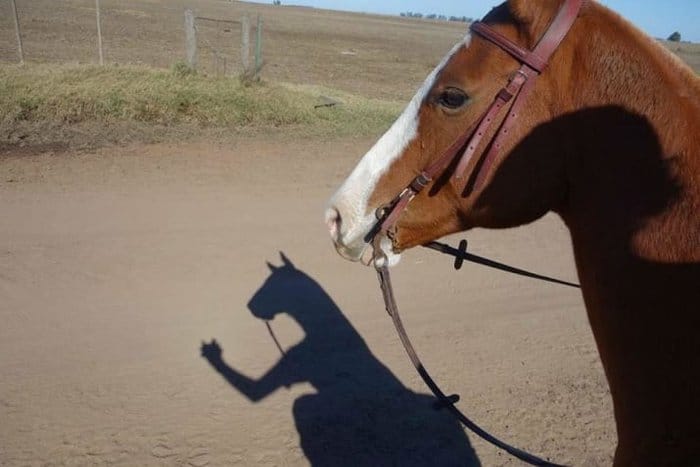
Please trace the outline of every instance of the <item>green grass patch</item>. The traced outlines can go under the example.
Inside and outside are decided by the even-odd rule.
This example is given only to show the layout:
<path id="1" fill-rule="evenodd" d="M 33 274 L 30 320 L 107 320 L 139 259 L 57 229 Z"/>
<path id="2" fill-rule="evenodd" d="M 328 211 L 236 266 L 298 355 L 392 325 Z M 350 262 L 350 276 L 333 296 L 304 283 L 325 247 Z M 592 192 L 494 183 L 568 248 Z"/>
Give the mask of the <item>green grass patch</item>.
<path id="1" fill-rule="evenodd" d="M 90 122 L 138 122 L 161 125 L 196 124 L 204 127 L 265 128 L 303 127 L 315 131 L 337 134 L 375 134 L 388 126 L 400 112 L 401 104 L 353 96 L 340 92 L 321 88 L 265 83 L 245 85 L 236 78 L 212 77 L 186 72 L 176 66 L 171 70 L 159 70 L 141 67 L 108 66 L 0 65 L 0 123 L 5 127 L 28 122 L 48 122 L 53 124 L 68 125 Z M 315 108 L 322 94 L 338 100 L 342 104 L 332 107 Z"/>

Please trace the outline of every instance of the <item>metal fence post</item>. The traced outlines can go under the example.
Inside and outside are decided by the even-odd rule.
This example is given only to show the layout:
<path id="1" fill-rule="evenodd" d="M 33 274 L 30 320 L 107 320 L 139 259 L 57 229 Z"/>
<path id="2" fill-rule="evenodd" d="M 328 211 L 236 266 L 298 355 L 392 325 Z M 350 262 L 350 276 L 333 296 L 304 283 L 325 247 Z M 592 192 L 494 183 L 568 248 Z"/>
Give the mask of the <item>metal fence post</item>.
<path id="1" fill-rule="evenodd" d="M 24 64 L 24 54 L 22 40 L 18 15 L 16 4 L 16 0 L 10 0 L 10 5 L 11 3 L 14 19 L 15 29 L 18 47 L 18 52 L 20 64 Z"/>

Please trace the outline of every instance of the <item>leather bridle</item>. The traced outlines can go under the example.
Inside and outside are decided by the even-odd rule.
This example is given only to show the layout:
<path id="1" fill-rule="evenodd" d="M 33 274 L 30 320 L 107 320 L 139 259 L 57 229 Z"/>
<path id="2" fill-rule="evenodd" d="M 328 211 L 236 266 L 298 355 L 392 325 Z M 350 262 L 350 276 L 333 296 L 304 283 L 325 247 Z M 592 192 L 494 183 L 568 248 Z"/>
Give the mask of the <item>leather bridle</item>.
<path id="1" fill-rule="evenodd" d="M 400 216 L 415 197 L 450 166 L 456 162 L 453 176 L 458 187 L 463 187 L 462 195 L 470 190 L 482 188 L 495 161 L 513 127 L 519 120 L 523 106 L 534 87 L 535 80 L 545 69 L 552 55 L 568 33 L 586 0 L 564 0 L 563 4 L 545 33 L 532 51 L 523 48 L 482 22 L 475 22 L 470 27 L 471 32 L 490 42 L 520 62 L 520 68 L 513 73 L 507 83 L 496 95 L 492 103 L 477 122 L 452 143 L 439 158 L 425 168 L 391 203 L 377 210 L 378 222 L 364 240 L 373 244 L 374 252 L 374 264 L 378 274 L 386 309 L 393 321 L 405 350 L 419 374 L 438 400 L 438 407 L 447 409 L 466 427 L 483 439 L 528 464 L 542 466 L 559 466 L 511 446 L 486 432 L 454 406 L 460 396 L 447 396 L 433 380 L 423 365 L 413 347 L 402 323 L 392 287 L 387 258 L 381 247 L 381 237 L 392 237 L 392 232 Z M 511 102 L 510 108 L 491 141 L 481 153 L 480 158 L 469 178 L 473 180 L 473 186 L 468 186 L 466 173 L 485 137 L 496 123 L 501 112 Z M 454 254 L 458 259 L 468 259 L 466 252 L 466 241 Z M 435 249 L 450 248 L 434 242 L 430 247 Z"/>
<path id="2" fill-rule="evenodd" d="M 534 87 L 537 78 L 545 69 L 551 57 L 565 37 L 573 24 L 586 0 L 566 0 L 533 51 L 523 48 L 482 22 L 474 22 L 470 27 L 471 32 L 492 43 L 521 63 L 521 67 L 512 73 L 506 85 L 498 91 L 492 103 L 477 121 L 450 145 L 439 158 L 425 168 L 387 205 L 378 210 L 378 223 L 365 240 L 370 240 L 377 236 L 390 234 L 400 216 L 414 197 L 439 176 L 453 163 L 458 160 L 453 176 L 457 184 L 468 190 L 466 171 L 490 129 L 498 122 L 498 116 L 508 103 L 512 103 L 508 112 L 486 150 L 481 153 L 482 164 L 477 163 L 473 189 L 482 187 L 496 159 L 513 127 L 519 120 L 523 106 Z"/>

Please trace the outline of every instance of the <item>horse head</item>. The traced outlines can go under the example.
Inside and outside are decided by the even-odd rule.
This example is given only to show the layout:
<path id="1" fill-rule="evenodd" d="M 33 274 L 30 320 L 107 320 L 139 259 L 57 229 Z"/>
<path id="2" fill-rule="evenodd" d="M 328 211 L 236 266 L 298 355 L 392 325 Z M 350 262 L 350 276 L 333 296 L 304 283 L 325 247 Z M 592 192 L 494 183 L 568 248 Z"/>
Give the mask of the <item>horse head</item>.
<path id="1" fill-rule="evenodd" d="M 469 33 L 454 47 L 429 76 L 402 114 L 362 159 L 331 199 L 326 214 L 326 221 L 337 250 L 345 258 L 358 261 L 368 245 L 366 241 L 377 221 L 374 211 L 390 202 L 427 166 L 436 161 L 454 141 L 477 124 L 499 91 L 521 65 L 516 59 L 479 35 Z M 380 245 L 392 265 L 396 263 L 402 250 L 428 242 L 442 236 L 474 227 L 504 228 L 531 222 L 557 206 L 565 196 L 564 179 L 565 163 L 561 154 L 567 147 L 565 132 L 552 131 L 545 135 L 546 145 L 529 145 L 517 159 L 520 171 L 509 170 L 507 174 L 500 170 L 522 140 L 539 125 L 571 110 L 573 100 L 561 90 L 569 87 L 571 76 L 568 70 L 577 42 L 570 33 L 554 54 L 526 101 L 526 106 L 506 138 L 493 165 L 483 174 L 484 182 L 475 187 L 474 182 L 483 161 L 477 154 L 466 167 L 466 177 L 453 177 L 458 160 L 453 160 L 411 203 L 395 225 L 394 234 L 381 240 Z M 489 12 L 483 22 L 521 48 L 531 50 L 546 30 L 562 4 L 562 0 L 510 0 Z M 484 136 L 478 153 L 485 153 L 500 124 L 496 121 Z M 571 30 L 584 27 L 578 20 Z"/>

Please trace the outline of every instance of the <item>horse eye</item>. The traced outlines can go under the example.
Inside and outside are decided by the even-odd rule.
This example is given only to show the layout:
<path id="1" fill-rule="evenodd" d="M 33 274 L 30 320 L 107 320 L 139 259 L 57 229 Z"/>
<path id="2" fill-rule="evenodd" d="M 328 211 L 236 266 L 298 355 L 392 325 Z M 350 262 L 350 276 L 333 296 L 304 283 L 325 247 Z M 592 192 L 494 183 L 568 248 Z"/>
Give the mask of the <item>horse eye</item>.
<path id="1" fill-rule="evenodd" d="M 464 106 L 467 102 L 469 98 L 465 92 L 460 89 L 456 88 L 446 88 L 440 95 L 438 99 L 438 103 L 442 106 L 448 109 L 452 110 L 456 110 Z"/>

